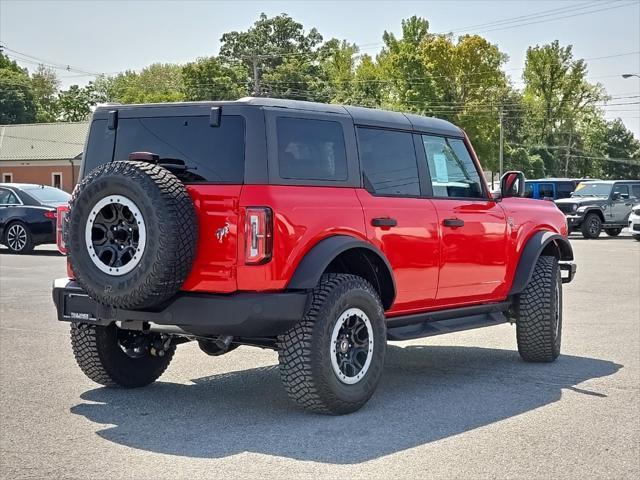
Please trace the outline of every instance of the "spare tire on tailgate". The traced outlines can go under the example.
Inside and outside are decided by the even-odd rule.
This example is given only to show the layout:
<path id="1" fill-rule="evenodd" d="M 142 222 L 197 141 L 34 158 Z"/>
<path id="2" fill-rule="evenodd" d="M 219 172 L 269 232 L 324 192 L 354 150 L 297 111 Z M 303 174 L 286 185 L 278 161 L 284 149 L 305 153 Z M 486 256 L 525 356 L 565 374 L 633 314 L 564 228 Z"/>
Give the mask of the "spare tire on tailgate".
<path id="1" fill-rule="evenodd" d="M 154 164 L 136 161 L 118 161 L 103 164 L 91 171 L 76 188 L 71 199 L 67 233 L 67 242 L 69 261 L 78 284 L 95 300 L 105 305 L 121 308 L 136 309 L 148 308 L 166 301 L 178 292 L 190 272 L 195 257 L 197 238 L 197 217 L 193 203 L 184 185 L 169 170 Z"/>

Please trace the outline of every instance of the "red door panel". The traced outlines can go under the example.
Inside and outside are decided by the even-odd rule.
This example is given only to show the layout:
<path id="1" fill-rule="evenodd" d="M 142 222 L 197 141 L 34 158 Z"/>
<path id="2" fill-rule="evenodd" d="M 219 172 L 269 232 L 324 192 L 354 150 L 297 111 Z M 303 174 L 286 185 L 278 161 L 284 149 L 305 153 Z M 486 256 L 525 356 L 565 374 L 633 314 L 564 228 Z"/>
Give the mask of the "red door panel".
<path id="1" fill-rule="evenodd" d="M 236 261 L 237 257 L 238 217 L 239 209 L 238 200 L 242 186 L 238 185 L 187 185 L 187 190 L 195 205 L 199 227 L 197 253 L 191 272 L 183 286 L 183 290 L 216 292 L 227 293 L 237 290 L 237 274 Z M 226 234 L 221 242 L 216 235 L 219 229 L 226 229 Z"/>
<path id="2" fill-rule="evenodd" d="M 356 190 L 363 207 L 368 239 L 383 252 L 391 264 L 396 283 L 397 295 L 393 306 L 388 315 L 408 313 L 432 307 L 435 301 L 438 283 L 439 255 L 439 244 L 437 214 L 431 201 L 427 199 L 378 196 L 374 196 L 365 190 Z M 392 227 L 377 227 L 372 225 L 373 218 L 390 218 L 396 220 L 397 225 Z"/>
<path id="3" fill-rule="evenodd" d="M 497 202 L 447 199 L 431 199 L 438 213 L 442 241 L 441 245 L 440 272 L 437 296 L 438 306 L 452 306 L 492 300 L 500 300 L 503 294 L 507 270 L 507 226 L 504 211 Z M 465 222 L 462 226 L 456 227 L 459 221 Z M 445 226 L 446 220 L 451 226 Z"/>

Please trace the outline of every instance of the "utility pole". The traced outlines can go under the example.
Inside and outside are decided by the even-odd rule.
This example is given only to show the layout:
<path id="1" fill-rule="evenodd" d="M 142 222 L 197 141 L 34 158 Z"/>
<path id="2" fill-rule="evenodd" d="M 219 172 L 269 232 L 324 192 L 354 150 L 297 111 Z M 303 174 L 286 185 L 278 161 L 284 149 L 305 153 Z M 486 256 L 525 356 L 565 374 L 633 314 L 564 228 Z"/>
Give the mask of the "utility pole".
<path id="1" fill-rule="evenodd" d="M 568 179 L 568 168 L 570 156 L 572 140 L 572 132 L 570 132 L 569 137 L 569 141 L 567 146 L 567 150 L 565 160 L 564 177 Z"/>
<path id="2" fill-rule="evenodd" d="M 258 66 L 259 56 L 254 54 L 247 57 L 251 60 L 253 67 L 253 92 L 252 92 L 254 96 L 261 96 L 261 90 L 259 74 L 259 64 Z"/>
<path id="3" fill-rule="evenodd" d="M 502 178 L 504 168 L 503 163 L 503 144 L 504 140 L 503 129 L 503 111 L 501 107 L 499 114 L 500 128 L 499 152 L 499 177 Z"/>

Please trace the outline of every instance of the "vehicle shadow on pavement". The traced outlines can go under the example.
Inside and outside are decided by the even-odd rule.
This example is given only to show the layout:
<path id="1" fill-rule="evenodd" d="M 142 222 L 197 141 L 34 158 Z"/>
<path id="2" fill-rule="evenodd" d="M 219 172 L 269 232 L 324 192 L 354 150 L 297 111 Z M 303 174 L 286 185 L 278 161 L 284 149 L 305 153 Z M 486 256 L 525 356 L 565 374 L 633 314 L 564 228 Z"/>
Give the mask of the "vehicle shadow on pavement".
<path id="1" fill-rule="evenodd" d="M 333 464 L 356 464 L 458 434 L 524 413 L 560 400 L 563 388 L 603 398 L 607 394 L 574 387 L 584 381 L 613 374 L 623 366 L 609 361 L 573 356 L 561 356 L 554 364 L 529 364 L 522 362 L 515 351 L 467 347 L 431 346 L 389 346 L 383 377 L 375 395 L 362 410 L 348 416 L 332 417 L 305 413 L 292 406 L 282 388 L 276 366 L 233 372 L 197 379 L 190 385 L 159 382 L 148 388 L 128 391 L 99 388 L 85 392 L 80 398 L 88 402 L 72 407 L 71 412 L 97 423 L 111 425 L 96 433 L 103 438 L 118 444 L 148 451 L 189 457 L 218 458 L 245 452 L 251 452 Z"/>

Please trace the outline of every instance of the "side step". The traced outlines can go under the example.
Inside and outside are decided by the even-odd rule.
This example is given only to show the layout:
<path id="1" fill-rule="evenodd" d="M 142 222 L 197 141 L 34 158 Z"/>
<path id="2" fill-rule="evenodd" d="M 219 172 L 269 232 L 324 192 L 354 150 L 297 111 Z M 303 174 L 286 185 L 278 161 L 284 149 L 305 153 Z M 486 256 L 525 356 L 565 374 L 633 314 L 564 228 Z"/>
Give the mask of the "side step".
<path id="1" fill-rule="evenodd" d="M 462 308 L 419 315 L 403 317 L 394 317 L 387 320 L 387 339 L 391 341 L 400 341 L 468 330 L 510 322 L 506 315 L 510 305 L 510 301 L 496 304 Z"/>

